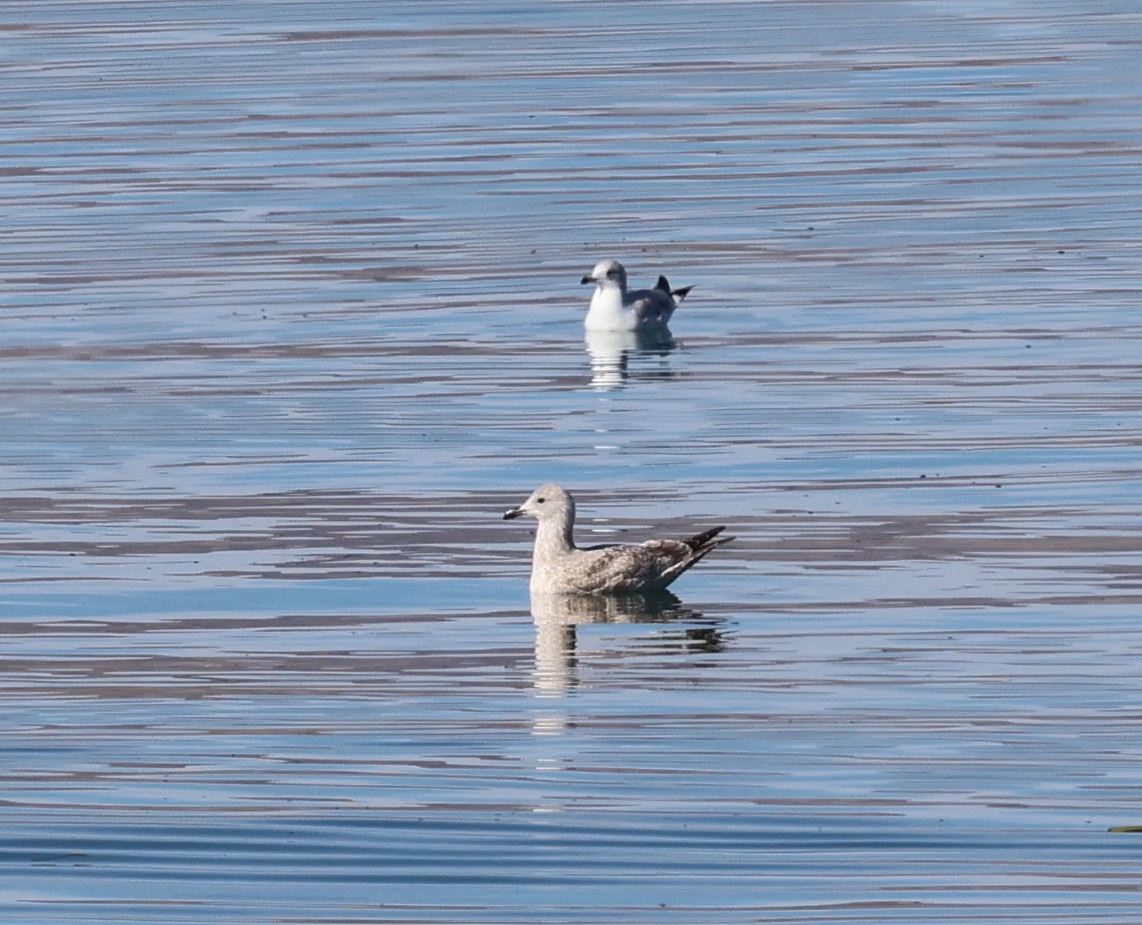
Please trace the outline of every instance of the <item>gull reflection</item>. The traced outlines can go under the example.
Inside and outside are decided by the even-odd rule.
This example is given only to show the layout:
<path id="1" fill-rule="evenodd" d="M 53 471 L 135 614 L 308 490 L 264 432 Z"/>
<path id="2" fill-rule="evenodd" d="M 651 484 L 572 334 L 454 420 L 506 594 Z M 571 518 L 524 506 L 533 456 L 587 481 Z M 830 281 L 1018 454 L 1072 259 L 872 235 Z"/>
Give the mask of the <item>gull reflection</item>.
<path id="1" fill-rule="evenodd" d="M 597 596 L 587 595 L 535 594 L 531 595 L 531 607 L 535 625 L 535 683 L 538 691 L 555 694 L 578 684 L 578 650 L 577 627 L 586 624 L 682 623 L 687 625 L 677 645 L 678 651 L 719 651 L 725 646 L 721 633 L 695 610 L 685 607 L 677 597 L 666 590 L 652 595 Z"/>
<path id="2" fill-rule="evenodd" d="M 668 329 L 662 328 L 656 331 L 586 331 L 586 344 L 590 359 L 593 386 L 600 390 L 615 390 L 623 387 L 630 375 L 630 357 L 641 356 L 665 358 L 676 349 L 676 344 Z M 668 376 L 673 375 L 666 369 L 649 375 Z"/>

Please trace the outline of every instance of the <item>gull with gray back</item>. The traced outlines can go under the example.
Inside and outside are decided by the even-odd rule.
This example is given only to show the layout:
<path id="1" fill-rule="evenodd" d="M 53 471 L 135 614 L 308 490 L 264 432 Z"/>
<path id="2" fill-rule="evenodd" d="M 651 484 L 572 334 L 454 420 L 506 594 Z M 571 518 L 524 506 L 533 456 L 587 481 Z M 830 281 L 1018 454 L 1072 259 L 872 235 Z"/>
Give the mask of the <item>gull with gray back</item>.
<path id="1" fill-rule="evenodd" d="M 595 288 L 584 324 L 587 331 L 644 331 L 665 330 L 676 308 L 693 287 L 689 286 L 672 290 L 665 276 L 660 276 L 654 289 L 628 290 L 626 271 L 617 260 L 607 259 L 598 263 L 590 273 L 582 278 L 581 284 L 594 284 Z"/>

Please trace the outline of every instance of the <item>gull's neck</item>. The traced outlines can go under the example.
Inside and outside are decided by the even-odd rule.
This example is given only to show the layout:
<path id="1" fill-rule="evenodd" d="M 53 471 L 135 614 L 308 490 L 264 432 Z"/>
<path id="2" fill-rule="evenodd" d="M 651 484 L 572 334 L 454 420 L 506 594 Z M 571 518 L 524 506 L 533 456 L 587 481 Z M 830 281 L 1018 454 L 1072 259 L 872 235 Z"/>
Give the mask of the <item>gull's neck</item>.
<path id="1" fill-rule="evenodd" d="M 554 558 L 568 553 L 575 549 L 572 536 L 573 528 L 573 519 L 569 517 L 558 517 L 538 522 L 534 551 L 536 560 Z"/>
<path id="2" fill-rule="evenodd" d="M 553 583 L 560 571 L 559 563 L 575 550 L 572 535 L 573 518 L 568 516 L 539 522 L 535 542 L 529 588 L 534 592 L 552 591 Z"/>
<path id="3" fill-rule="evenodd" d="M 622 329 L 634 313 L 624 305 L 624 292 L 620 287 L 612 284 L 598 286 L 593 294 L 584 324 L 587 329 L 608 330 Z"/>

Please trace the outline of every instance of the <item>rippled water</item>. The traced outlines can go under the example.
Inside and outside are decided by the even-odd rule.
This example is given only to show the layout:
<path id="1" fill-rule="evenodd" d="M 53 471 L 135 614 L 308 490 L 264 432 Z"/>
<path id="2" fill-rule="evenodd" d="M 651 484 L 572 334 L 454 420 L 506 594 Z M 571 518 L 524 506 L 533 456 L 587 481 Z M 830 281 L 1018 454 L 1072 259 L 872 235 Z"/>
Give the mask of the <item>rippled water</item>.
<path id="1" fill-rule="evenodd" d="M 1136 922 L 1142 914 L 1142 844 L 1115 826 L 1142 825 L 1142 321 L 1142 63 L 1142 14 L 1132 2 L 546 3 L 522 10 L 490 3 L 41 3 L 0 5 L 0 313 L 0 606 L 1 622 L 0 917 L 6 922 Z M 527 599 L 529 529 L 498 517 L 547 479 L 576 491 L 582 541 L 605 542 L 728 524 L 738 538 L 683 578 L 668 601 L 556 605 Z M 581 275 L 603 255 L 623 259 L 634 281 L 697 285 L 674 320 L 675 344 L 583 342 Z"/>

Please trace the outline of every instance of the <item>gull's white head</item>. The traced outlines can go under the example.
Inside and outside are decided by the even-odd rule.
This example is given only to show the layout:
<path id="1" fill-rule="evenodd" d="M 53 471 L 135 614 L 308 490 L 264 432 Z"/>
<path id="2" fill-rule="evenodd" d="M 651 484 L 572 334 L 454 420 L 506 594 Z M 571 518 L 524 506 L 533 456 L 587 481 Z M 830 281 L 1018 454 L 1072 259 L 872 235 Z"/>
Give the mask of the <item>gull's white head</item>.
<path id="1" fill-rule="evenodd" d="M 621 292 L 625 292 L 627 287 L 627 280 L 626 273 L 623 267 L 618 261 L 611 259 L 605 259 L 596 264 L 591 273 L 581 278 L 581 284 L 594 284 L 600 289 L 615 287 Z"/>
<path id="2" fill-rule="evenodd" d="M 507 511 L 504 515 L 505 520 L 513 519 L 523 516 L 531 516 L 542 522 L 553 518 L 574 516 L 575 504 L 572 496 L 557 484 L 548 483 L 534 491 L 521 506 Z"/>

